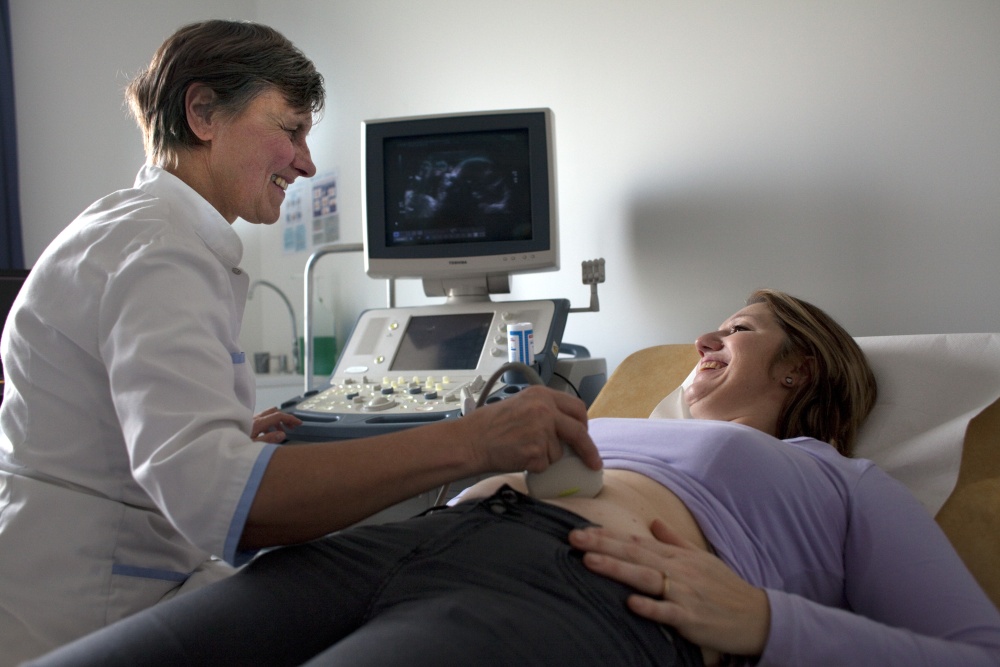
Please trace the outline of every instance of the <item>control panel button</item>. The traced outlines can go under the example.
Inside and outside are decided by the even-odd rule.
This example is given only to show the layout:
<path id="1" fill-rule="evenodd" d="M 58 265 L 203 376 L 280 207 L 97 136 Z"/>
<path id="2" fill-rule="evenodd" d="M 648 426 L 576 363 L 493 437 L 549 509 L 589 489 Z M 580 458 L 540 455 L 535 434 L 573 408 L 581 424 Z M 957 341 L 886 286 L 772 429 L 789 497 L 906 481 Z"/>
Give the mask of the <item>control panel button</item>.
<path id="1" fill-rule="evenodd" d="M 364 405 L 363 410 L 368 411 L 381 411 L 386 410 L 398 404 L 397 402 L 384 396 L 376 396 L 369 401 Z"/>

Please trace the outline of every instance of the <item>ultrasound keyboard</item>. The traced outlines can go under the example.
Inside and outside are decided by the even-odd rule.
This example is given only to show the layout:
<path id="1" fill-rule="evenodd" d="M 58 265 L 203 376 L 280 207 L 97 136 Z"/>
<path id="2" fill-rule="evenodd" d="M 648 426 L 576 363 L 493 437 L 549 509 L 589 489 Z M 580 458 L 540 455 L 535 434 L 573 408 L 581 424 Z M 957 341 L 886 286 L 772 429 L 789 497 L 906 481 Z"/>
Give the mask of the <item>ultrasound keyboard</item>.
<path id="1" fill-rule="evenodd" d="M 506 325 L 531 322 L 534 332 L 534 367 L 546 383 L 552 376 L 569 309 L 569 301 L 559 299 L 511 302 L 480 302 L 370 310 L 362 314 L 327 385 L 281 404 L 281 409 L 302 419 L 304 423 L 290 434 L 290 440 L 309 442 L 363 437 L 461 416 L 464 401 L 478 401 L 489 377 L 508 361 Z M 486 402 L 502 400 L 521 391 L 526 385 L 510 378 L 501 378 L 491 386 Z"/>

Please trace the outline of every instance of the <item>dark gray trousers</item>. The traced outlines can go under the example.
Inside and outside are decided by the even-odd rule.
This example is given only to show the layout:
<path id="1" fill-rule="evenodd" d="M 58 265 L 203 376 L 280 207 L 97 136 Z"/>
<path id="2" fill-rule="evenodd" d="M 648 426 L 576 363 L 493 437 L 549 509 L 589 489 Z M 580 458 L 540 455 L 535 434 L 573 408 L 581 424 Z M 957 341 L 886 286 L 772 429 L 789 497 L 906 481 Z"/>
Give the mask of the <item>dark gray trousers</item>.
<path id="1" fill-rule="evenodd" d="M 505 488 L 490 498 L 430 512 L 400 523 L 357 527 L 305 545 L 277 549 L 261 555 L 234 577 L 158 605 L 54 652 L 34 665 L 161 665 L 347 665 L 352 667 L 396 665 L 563 665 L 605 667 L 609 665 L 701 665 L 700 650 L 671 630 L 632 615 L 626 608 L 627 587 L 590 573 L 565 540 L 570 529 L 588 524 L 583 518 Z"/>

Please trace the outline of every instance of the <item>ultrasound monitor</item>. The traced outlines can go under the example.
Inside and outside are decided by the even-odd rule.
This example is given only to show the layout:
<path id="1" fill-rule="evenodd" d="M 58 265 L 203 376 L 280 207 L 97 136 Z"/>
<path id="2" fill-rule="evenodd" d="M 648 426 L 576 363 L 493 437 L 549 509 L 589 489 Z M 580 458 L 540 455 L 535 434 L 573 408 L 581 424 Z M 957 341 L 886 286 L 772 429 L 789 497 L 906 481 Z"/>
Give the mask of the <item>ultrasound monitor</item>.
<path id="1" fill-rule="evenodd" d="M 420 278 L 427 296 L 447 296 L 449 301 L 488 300 L 490 294 L 509 292 L 509 276 L 518 273 L 559 269 L 552 111 L 547 108 L 377 120 L 363 122 L 364 219 L 366 272 L 373 278 Z"/>

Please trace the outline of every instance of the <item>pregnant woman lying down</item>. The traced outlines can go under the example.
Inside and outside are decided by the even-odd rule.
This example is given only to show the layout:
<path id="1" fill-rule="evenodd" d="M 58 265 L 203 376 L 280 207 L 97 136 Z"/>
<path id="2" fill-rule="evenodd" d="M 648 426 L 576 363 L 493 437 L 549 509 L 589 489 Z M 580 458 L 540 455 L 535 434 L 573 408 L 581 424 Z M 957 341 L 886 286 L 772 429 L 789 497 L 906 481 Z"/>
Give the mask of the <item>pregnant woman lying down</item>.
<path id="1" fill-rule="evenodd" d="M 822 311 L 785 293 L 764 290 L 752 294 L 747 306 L 696 342 L 701 359 L 696 377 L 683 394 L 694 420 L 597 419 L 588 425 L 604 461 L 604 486 L 595 497 L 541 501 L 526 495 L 522 475 L 498 475 L 467 489 L 452 507 L 434 509 L 409 521 L 350 529 L 329 537 L 263 554 L 232 578 L 145 611 L 39 659 L 38 665 L 308 664 L 313 665 L 701 665 L 753 663 L 760 665 L 1000 665 L 1000 615 L 959 559 L 942 532 L 910 493 L 868 461 L 849 458 L 857 430 L 875 402 L 874 375 L 852 338 Z"/>

